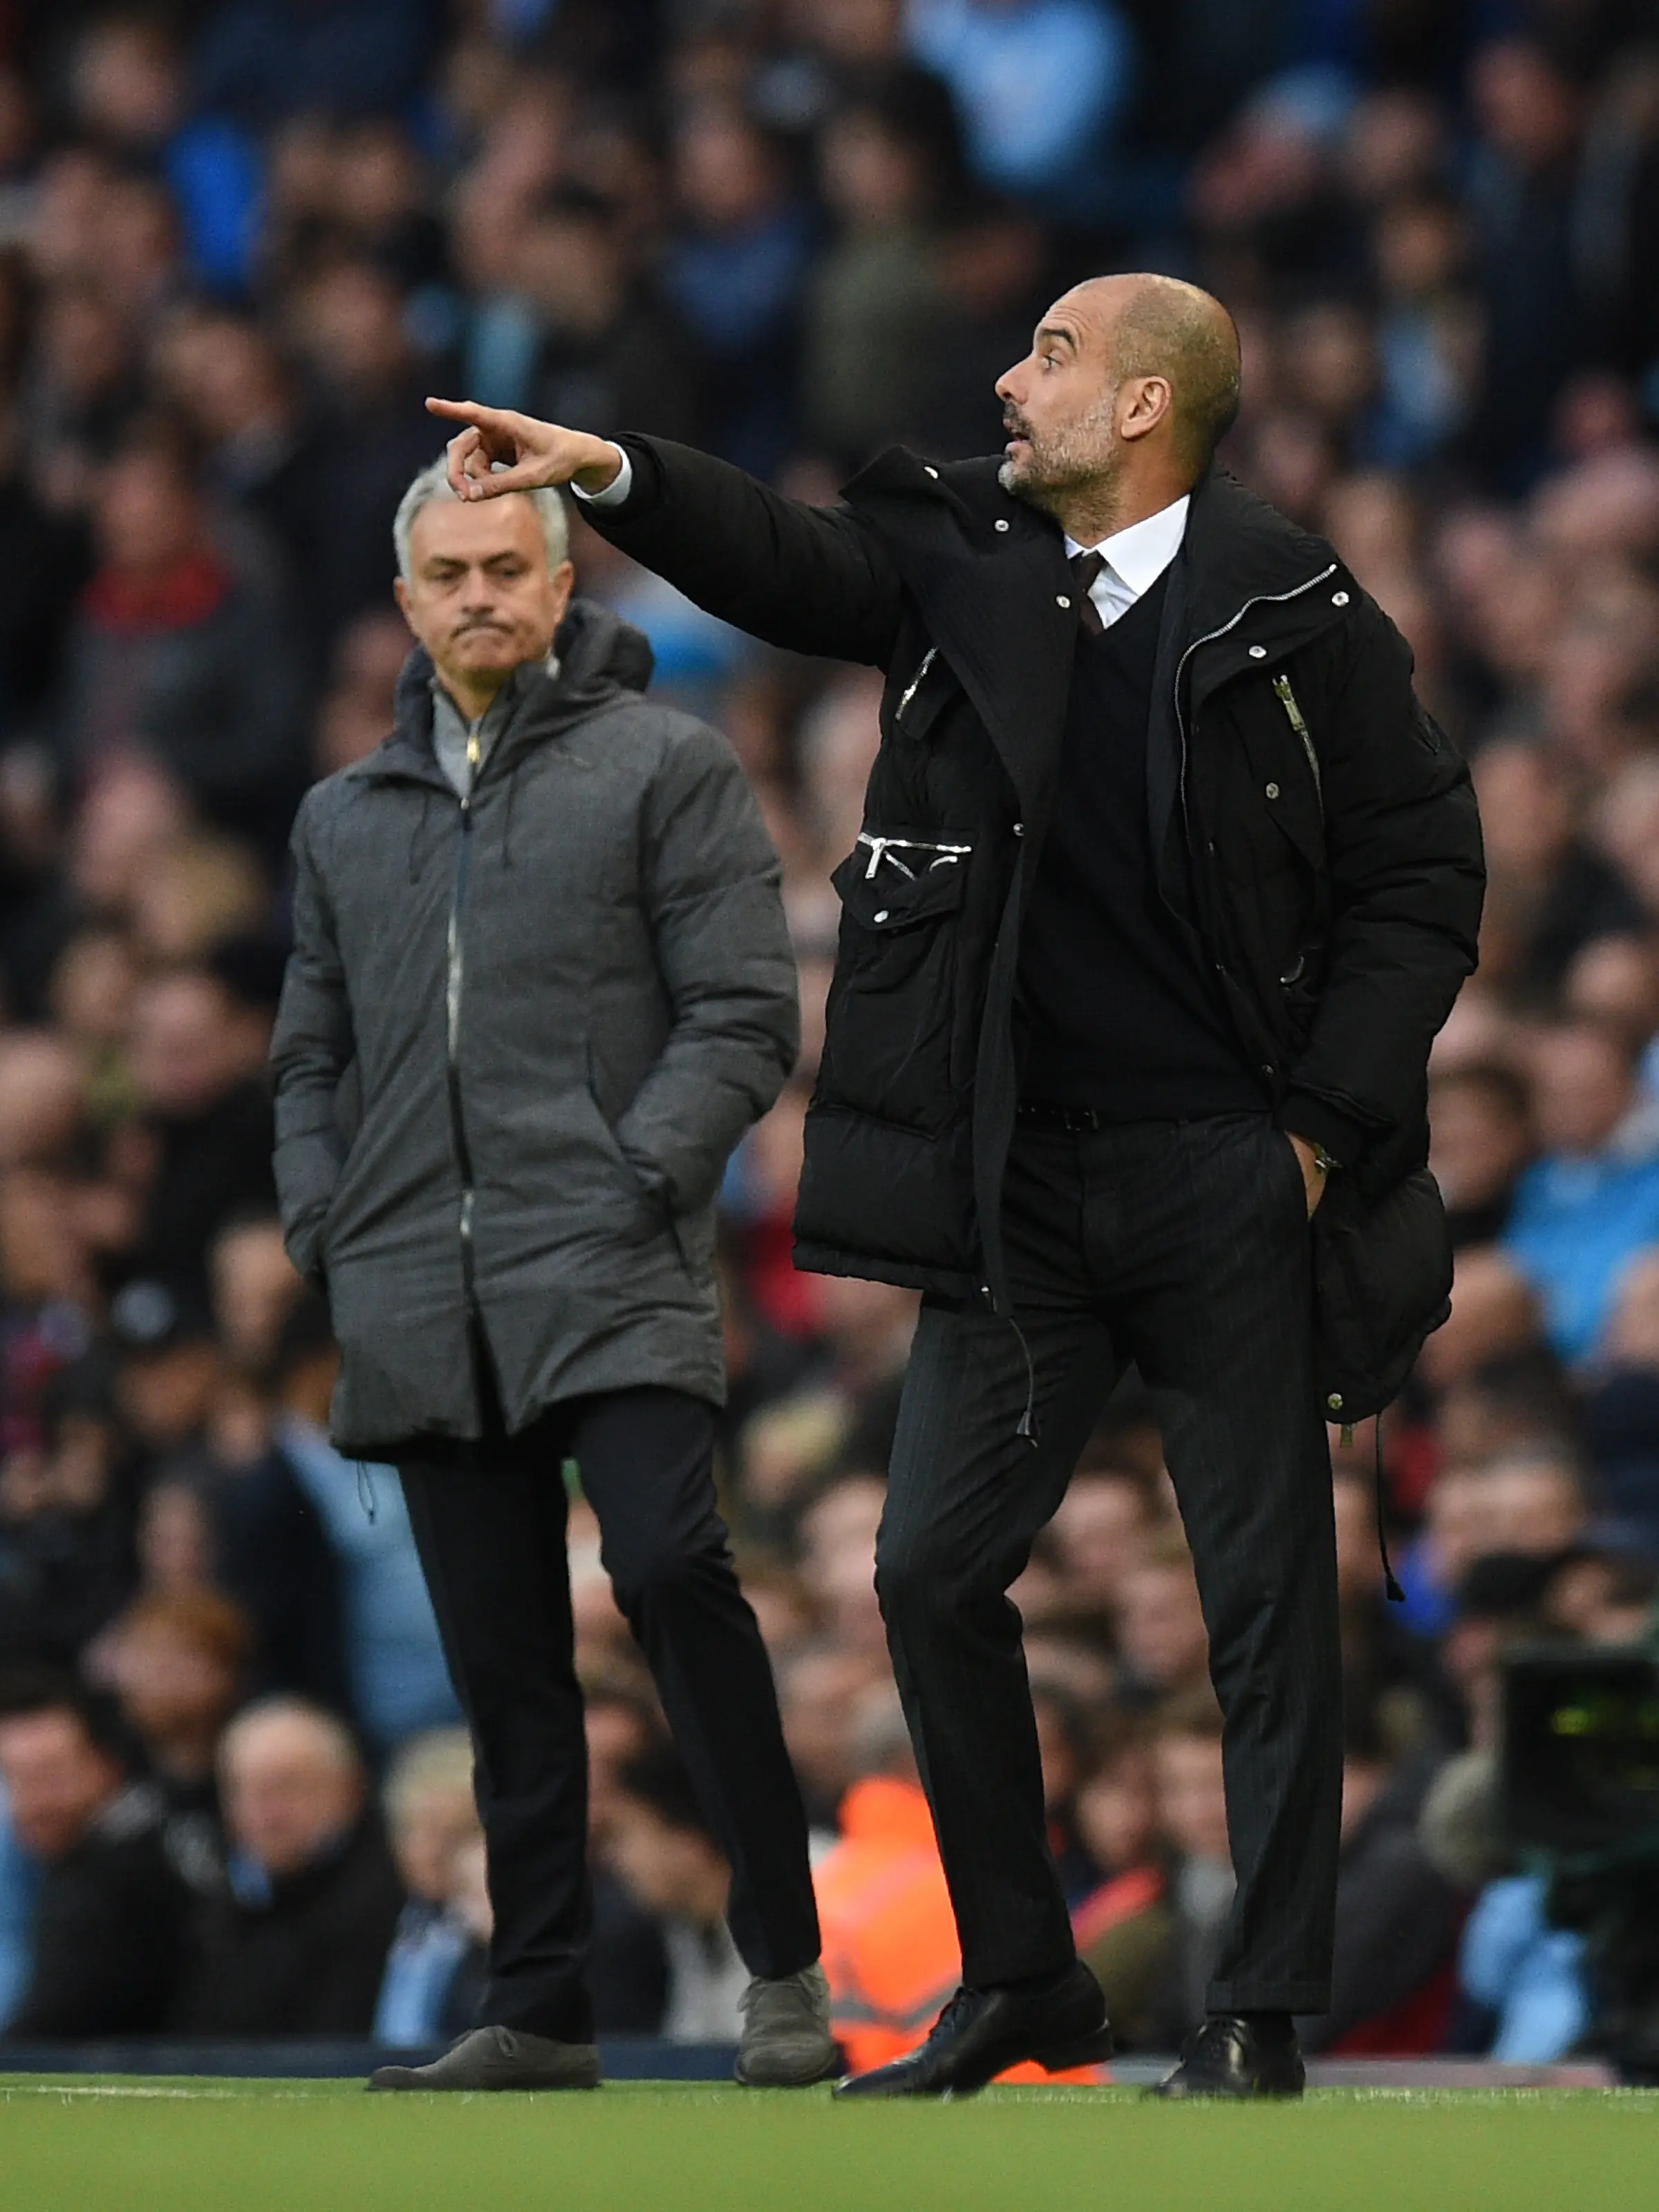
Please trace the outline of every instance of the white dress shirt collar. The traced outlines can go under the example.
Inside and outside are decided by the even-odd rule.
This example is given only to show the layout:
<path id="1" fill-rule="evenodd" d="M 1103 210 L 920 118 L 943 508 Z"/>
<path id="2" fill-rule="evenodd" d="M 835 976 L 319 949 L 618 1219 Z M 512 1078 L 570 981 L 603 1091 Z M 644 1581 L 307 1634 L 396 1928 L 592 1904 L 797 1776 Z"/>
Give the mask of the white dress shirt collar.
<path id="1" fill-rule="evenodd" d="M 1092 548 L 1084 546 L 1067 535 L 1064 546 L 1068 560 L 1083 551 L 1096 550 L 1135 599 L 1142 597 L 1175 558 L 1182 542 L 1190 504 L 1189 494 L 1135 524 L 1109 537 Z"/>

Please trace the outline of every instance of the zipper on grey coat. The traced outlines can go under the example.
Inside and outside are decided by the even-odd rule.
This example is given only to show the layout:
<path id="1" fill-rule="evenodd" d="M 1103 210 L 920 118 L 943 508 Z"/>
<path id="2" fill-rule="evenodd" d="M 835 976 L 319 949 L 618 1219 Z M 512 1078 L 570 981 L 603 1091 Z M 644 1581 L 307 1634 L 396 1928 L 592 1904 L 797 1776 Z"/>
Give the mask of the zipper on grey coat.
<path id="1" fill-rule="evenodd" d="M 1180 742 L 1179 793 L 1183 819 L 1190 838 L 1187 788 L 1188 738 L 1182 703 L 1182 683 L 1188 663 L 1197 651 L 1231 633 L 1252 610 L 1260 605 L 1287 604 L 1299 599 L 1335 574 L 1340 564 L 1334 562 L 1323 571 L 1289 592 L 1279 594 L 1259 594 L 1247 600 L 1228 622 L 1190 644 L 1181 655 L 1175 675 L 1175 708 Z"/>
<path id="2" fill-rule="evenodd" d="M 936 657 L 937 647 L 930 646 L 901 696 L 895 712 L 895 726 L 902 719 Z"/>
<path id="3" fill-rule="evenodd" d="M 1273 678 L 1273 687 L 1283 707 L 1292 728 L 1301 743 L 1308 761 L 1322 812 L 1322 775 L 1316 751 L 1306 721 L 1286 672 L 1280 672 Z"/>
<path id="4" fill-rule="evenodd" d="M 475 1328 L 482 1328 L 477 1297 L 473 1227 L 475 1199 L 472 1169 L 463 1113 L 459 1064 L 460 1024 L 465 975 L 461 919 L 469 875 L 472 799 L 482 757 L 478 724 L 469 726 L 467 756 L 470 774 L 468 789 L 460 800 L 460 831 L 447 939 L 446 1012 L 447 1021 L 447 1084 L 461 1194 L 458 1223 L 465 1297 L 468 1315 Z"/>

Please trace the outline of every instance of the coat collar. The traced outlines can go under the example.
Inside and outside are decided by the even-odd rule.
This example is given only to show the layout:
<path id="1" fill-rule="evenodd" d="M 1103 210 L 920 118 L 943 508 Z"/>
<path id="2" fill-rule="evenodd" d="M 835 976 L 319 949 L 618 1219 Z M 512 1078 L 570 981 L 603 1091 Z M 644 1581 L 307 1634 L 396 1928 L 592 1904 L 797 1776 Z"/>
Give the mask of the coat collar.
<path id="1" fill-rule="evenodd" d="M 1303 530 L 1224 471 L 1213 471 L 1194 489 L 1185 545 L 1190 578 L 1188 611 L 1188 646 L 1230 623 L 1249 603 L 1286 604 L 1315 580 L 1339 565 L 1328 543 Z"/>
<path id="2" fill-rule="evenodd" d="M 1027 815 L 1042 813 L 1058 758 L 1058 737 L 1066 705 L 1076 618 L 1062 533 L 1055 522 L 1001 488 L 996 456 L 933 465 L 896 447 L 880 454 L 844 487 L 844 498 L 878 531 L 920 608 L 931 641 L 954 670 L 991 737 Z M 1194 489 L 1181 553 L 1177 664 L 1187 663 L 1194 695 L 1252 662 L 1251 646 L 1285 651 L 1338 620 L 1357 590 L 1328 544 L 1301 529 L 1224 472 L 1212 470 Z"/>
<path id="3" fill-rule="evenodd" d="M 651 647 L 644 635 L 597 603 L 574 599 L 556 640 L 553 667 L 526 664 L 514 674 L 517 690 L 507 723 L 489 756 L 492 763 L 559 734 L 623 696 L 645 692 L 653 670 Z M 433 743 L 433 663 L 424 649 L 417 647 L 405 662 L 397 686 L 393 732 L 381 745 L 343 774 L 366 782 L 416 781 L 453 795 L 453 788 L 438 763 Z"/>
<path id="4" fill-rule="evenodd" d="M 1041 812 L 1058 758 L 1057 734 L 1066 710 L 1076 617 L 1071 603 L 1074 586 L 1057 526 L 1001 489 L 994 457 L 935 466 L 896 447 L 881 454 L 845 487 L 844 497 L 878 529 L 924 617 L 929 637 L 955 671 L 1005 766 L 1026 817 Z"/>

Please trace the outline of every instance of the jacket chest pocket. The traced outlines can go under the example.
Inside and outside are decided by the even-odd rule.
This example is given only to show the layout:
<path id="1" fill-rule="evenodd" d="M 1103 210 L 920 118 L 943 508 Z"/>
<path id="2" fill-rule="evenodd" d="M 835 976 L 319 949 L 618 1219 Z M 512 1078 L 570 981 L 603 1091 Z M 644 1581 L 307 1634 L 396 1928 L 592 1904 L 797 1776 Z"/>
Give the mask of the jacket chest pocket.
<path id="1" fill-rule="evenodd" d="M 1260 861 L 1269 868 L 1296 859 L 1319 875 L 1326 867 L 1322 774 L 1314 740 L 1290 677 L 1280 671 L 1266 684 L 1257 681 L 1238 687 L 1231 702 L 1242 741 L 1243 757 L 1237 767 L 1249 783 L 1242 813 Z"/>
<path id="2" fill-rule="evenodd" d="M 884 733 L 890 740 L 921 744 L 930 738 L 944 708 L 961 694 L 960 684 L 936 647 L 929 646 L 902 683 L 890 686 L 883 717 Z"/>
<path id="3" fill-rule="evenodd" d="M 960 1056 L 957 1045 L 958 939 L 970 848 L 969 842 L 902 830 L 866 832 L 831 878 L 842 902 L 840 955 L 828 1012 L 827 1050 L 820 1096 L 841 1105 L 913 1128 L 934 1132 L 951 1122 Z"/>

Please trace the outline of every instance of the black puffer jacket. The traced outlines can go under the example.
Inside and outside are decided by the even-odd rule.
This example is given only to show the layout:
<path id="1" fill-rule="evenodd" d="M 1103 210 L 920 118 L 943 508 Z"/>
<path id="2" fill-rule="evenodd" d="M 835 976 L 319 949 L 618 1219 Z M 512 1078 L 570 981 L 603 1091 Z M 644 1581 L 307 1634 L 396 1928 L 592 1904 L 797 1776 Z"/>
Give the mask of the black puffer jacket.
<path id="1" fill-rule="evenodd" d="M 1000 1214 L 1002 1176 L 1019 1087 L 1016 973 L 1022 906 L 1054 796 L 1077 620 L 1060 530 L 1000 487 L 994 458 L 934 468 L 896 448 L 870 465 L 831 510 L 785 500 L 732 467 L 666 441 L 627 439 L 635 484 L 621 507 L 587 510 L 604 533 L 708 610 L 783 647 L 876 664 L 889 674 L 860 846 L 836 871 L 844 921 L 797 1218 L 798 1260 L 805 1267 L 990 1297 L 1005 1307 Z M 1165 602 L 1147 769 L 1153 839 L 1168 897 L 1218 982 L 1267 1103 L 1303 1135 L 1327 1144 L 1370 1201 L 1387 1193 L 1426 1158 L 1425 1068 L 1430 1045 L 1474 960 L 1484 881 L 1478 817 L 1466 768 L 1413 696 L 1409 649 L 1331 550 L 1218 472 L 1199 484 Z"/>

